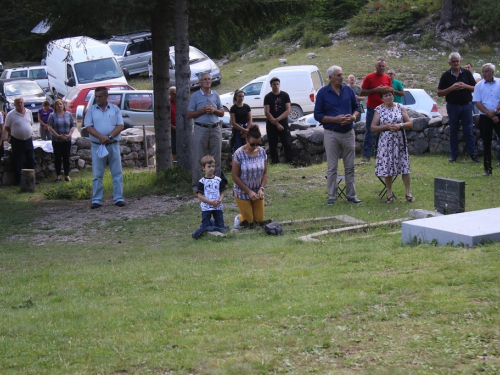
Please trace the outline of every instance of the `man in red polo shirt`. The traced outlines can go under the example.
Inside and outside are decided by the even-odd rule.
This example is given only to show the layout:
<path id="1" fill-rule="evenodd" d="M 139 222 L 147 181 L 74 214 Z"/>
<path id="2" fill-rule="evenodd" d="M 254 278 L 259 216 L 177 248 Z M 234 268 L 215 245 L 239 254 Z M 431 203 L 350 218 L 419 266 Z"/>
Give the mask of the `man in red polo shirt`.
<path id="1" fill-rule="evenodd" d="M 374 135 L 370 129 L 372 120 L 373 120 L 375 108 L 382 103 L 379 93 L 380 89 L 385 86 L 392 87 L 392 80 L 385 72 L 387 65 L 385 59 L 382 57 L 378 57 L 375 65 L 376 71 L 369 74 L 363 80 L 362 85 L 361 96 L 368 96 L 366 104 L 367 105 L 366 120 L 366 130 L 363 145 L 363 162 L 369 162 L 372 154 L 372 148 L 374 140 Z"/>

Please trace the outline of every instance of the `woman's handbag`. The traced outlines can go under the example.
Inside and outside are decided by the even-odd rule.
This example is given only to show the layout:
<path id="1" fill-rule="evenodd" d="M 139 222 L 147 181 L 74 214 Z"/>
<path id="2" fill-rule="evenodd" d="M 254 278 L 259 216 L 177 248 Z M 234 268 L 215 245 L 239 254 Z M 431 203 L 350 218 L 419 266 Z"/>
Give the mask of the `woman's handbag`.
<path id="1" fill-rule="evenodd" d="M 267 224 L 264 227 L 268 235 L 281 235 L 283 230 L 282 229 L 282 228 L 278 222 L 274 221 Z"/>

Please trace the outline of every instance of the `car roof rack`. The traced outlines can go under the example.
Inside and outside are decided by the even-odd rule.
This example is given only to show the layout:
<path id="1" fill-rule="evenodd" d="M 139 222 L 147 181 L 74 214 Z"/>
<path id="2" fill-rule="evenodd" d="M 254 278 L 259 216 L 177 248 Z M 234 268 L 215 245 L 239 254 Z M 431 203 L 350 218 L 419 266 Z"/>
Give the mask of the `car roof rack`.
<path id="1" fill-rule="evenodd" d="M 137 39 L 151 39 L 151 31 L 149 30 L 138 30 L 140 31 L 136 31 L 128 33 L 112 35 L 109 41 L 131 42 L 134 42 L 136 38 Z"/>

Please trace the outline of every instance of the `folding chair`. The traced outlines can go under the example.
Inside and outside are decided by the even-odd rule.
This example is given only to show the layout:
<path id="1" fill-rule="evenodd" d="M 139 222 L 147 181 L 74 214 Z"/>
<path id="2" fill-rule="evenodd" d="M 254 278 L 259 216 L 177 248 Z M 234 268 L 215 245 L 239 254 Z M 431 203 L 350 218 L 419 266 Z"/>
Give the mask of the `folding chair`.
<path id="1" fill-rule="evenodd" d="M 386 193 L 387 191 L 387 187 L 385 182 L 384 179 L 378 176 L 377 176 L 379 180 L 383 185 L 383 189 L 380 192 L 378 196 L 379 196 L 379 199 L 382 199 Z M 395 181 L 398 177 L 398 175 L 395 175 L 392 181 L 393 185 Z M 393 195 L 394 199 L 398 199 L 396 197 L 393 190 Z"/>
<path id="2" fill-rule="evenodd" d="M 337 199 L 344 197 L 347 201 L 347 197 L 345 193 L 346 188 L 345 181 L 345 175 L 338 175 L 337 178 Z M 342 187 L 341 184 L 343 182 L 344 180 L 344 183 Z"/>

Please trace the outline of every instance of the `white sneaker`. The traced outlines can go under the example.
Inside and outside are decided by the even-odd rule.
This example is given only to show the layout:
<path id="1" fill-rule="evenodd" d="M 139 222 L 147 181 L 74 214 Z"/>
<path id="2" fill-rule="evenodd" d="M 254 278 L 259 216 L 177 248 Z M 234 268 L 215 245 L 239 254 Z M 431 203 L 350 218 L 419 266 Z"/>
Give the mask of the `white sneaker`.
<path id="1" fill-rule="evenodd" d="M 238 213 L 235 217 L 234 222 L 234 227 L 240 227 L 241 222 L 240 222 L 238 218 L 239 216 L 239 215 Z"/>

